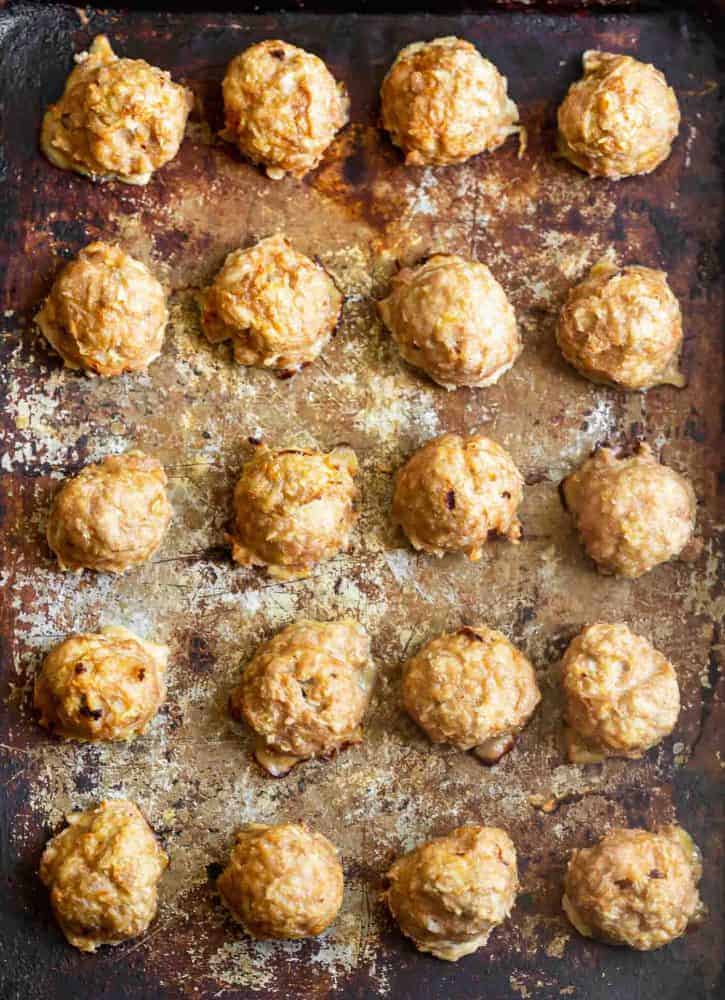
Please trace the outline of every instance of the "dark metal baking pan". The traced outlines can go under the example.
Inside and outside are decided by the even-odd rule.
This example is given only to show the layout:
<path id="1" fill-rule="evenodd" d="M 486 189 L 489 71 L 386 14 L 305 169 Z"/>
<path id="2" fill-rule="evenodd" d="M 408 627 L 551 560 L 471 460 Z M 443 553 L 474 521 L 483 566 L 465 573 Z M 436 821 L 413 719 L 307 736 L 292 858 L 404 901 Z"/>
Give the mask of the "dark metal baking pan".
<path id="1" fill-rule="evenodd" d="M 723 147 L 724 17 L 718 5 L 665 5 L 439 4 L 422 14 L 414 5 L 328 5 L 283 11 L 273 5 L 146 12 L 10 3 L 0 14 L 2 326 L 2 665 L 0 719 L 1 996 L 6 1000 L 73 998 L 349 997 L 634 1000 L 711 1000 L 722 995 L 722 655 Z M 363 745 L 273 781 L 251 762 L 248 735 L 228 719 L 224 705 L 241 663 L 261 639 L 297 616 L 327 617 L 355 613 L 370 630 L 383 674 Z M 281 585 L 231 565 L 222 539 L 231 488 L 251 434 L 329 447 L 345 439 L 361 456 L 364 502 L 354 549 L 302 583 Z M 37 151 L 42 110 L 59 96 L 74 55 L 103 31 L 123 55 L 143 57 L 192 86 L 197 100 L 182 152 L 142 190 L 115 183 L 99 186 L 53 168 Z M 468 252 L 489 263 L 514 302 L 524 332 L 525 354 L 497 387 L 445 394 L 403 366 L 374 318 L 373 303 L 397 263 L 435 249 Z M 323 260 L 347 295 L 342 328 L 320 362 L 288 382 L 233 366 L 226 351 L 201 339 L 192 299 L 230 249 L 277 229 Z M 609 947 L 577 937 L 560 911 L 561 880 L 568 853 L 616 823 L 651 825 L 677 816 L 703 848 L 708 922 L 669 947 L 646 955 Z M 157 919 L 143 939 L 87 957 L 64 944 L 36 875 L 41 848 L 68 810 L 110 794 L 134 797 L 144 808 L 171 855 Z M 462 619 L 498 625 L 531 656 L 539 672 L 544 704 L 514 750 L 495 769 L 427 743 L 398 707 L 398 668 L 405 649 Z M 455 170 L 407 170 L 376 124 L 380 79 L 402 44 L 447 34 L 468 37 L 505 72 L 530 136 L 525 157 L 517 158 L 516 140 Z M 623 444 L 643 436 L 696 484 L 703 552 L 695 564 L 671 563 L 634 582 L 598 577 L 584 556 L 556 493 L 557 481 L 604 439 Z M 502 824 L 518 846 L 523 890 L 512 918 L 474 955 L 452 966 L 417 953 L 395 929 L 377 901 L 382 875 L 398 851 L 466 820 Z M 562 758 L 556 663 L 568 640 L 587 620 L 625 620 L 667 652 L 679 671 L 684 706 L 674 735 L 642 760 L 572 768 Z M 512 451 L 527 480 L 521 546 L 494 545 L 480 564 L 415 557 L 388 527 L 391 472 L 412 449 L 437 431 L 483 427 Z M 625 261 L 665 268 L 684 309 L 687 387 L 626 396 L 586 382 L 562 362 L 552 338 L 555 313 L 572 282 L 610 246 Z M 172 318 L 163 355 L 145 376 L 95 382 L 63 371 L 33 330 L 32 316 L 63 260 L 100 235 L 117 239 L 151 265 L 170 289 Z M 353 121 L 305 183 L 268 181 L 216 137 L 221 121 L 219 85 L 229 58 L 255 40 L 278 36 L 318 52 L 351 89 Z M 168 704 L 147 735 L 125 747 L 56 743 L 37 727 L 28 700 L 34 672 L 43 653 L 66 633 L 115 621 L 160 638 L 173 647 Z M 326 938 L 298 945 L 253 945 L 223 916 L 212 880 L 241 821 L 302 816 L 341 845 L 348 886 L 343 915 Z M 157 455 L 167 467 L 177 518 L 155 562 L 119 580 L 59 574 L 42 539 L 49 499 L 60 479 L 94 458 L 134 443 Z M 615 183 L 590 180 L 554 156 L 555 107 L 580 71 L 581 53 L 595 47 L 632 52 L 662 68 L 679 95 L 684 121 L 671 158 L 653 175 Z"/>

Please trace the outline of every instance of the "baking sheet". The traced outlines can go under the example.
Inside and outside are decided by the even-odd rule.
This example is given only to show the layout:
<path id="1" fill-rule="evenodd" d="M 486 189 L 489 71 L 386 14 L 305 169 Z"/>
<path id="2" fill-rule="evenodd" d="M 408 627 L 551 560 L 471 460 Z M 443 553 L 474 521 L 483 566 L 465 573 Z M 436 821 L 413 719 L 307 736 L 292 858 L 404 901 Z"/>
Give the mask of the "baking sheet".
<path id="1" fill-rule="evenodd" d="M 0 852 L 3 886 L 0 992 L 4 998 L 89 997 L 457 997 L 697 1000 L 719 996 L 722 948 L 722 499 L 718 494 L 722 394 L 723 54 L 720 23 L 676 12 L 559 15 L 497 11 L 482 15 L 132 14 L 13 5 L 0 16 L 0 89 L 4 101 L 0 241 L 5 268 L 2 290 L 2 703 L 0 707 Z M 367 724 L 367 741 L 329 761 L 303 764 L 282 781 L 266 778 L 251 759 L 249 734 L 229 720 L 225 703 L 243 662 L 261 641 L 298 616 L 326 618 L 353 613 L 370 631 L 382 676 Z M 122 55 L 146 58 L 193 88 L 197 102 L 181 153 L 144 189 L 89 182 L 49 166 L 36 149 L 43 107 L 59 96 L 74 55 L 102 31 Z M 249 435 L 290 446 L 353 445 L 361 461 L 362 515 L 352 549 L 300 583 L 274 584 L 262 572 L 232 567 L 223 538 L 234 480 L 249 451 Z M 612 824 L 651 824 L 678 816 L 703 849 L 709 922 L 667 949 L 644 956 L 582 940 L 560 911 L 561 879 L 570 848 L 591 842 Z M 490 265 L 515 304 L 526 346 L 521 360 L 496 388 L 446 393 L 404 366 L 375 318 L 373 304 L 396 266 L 435 250 L 472 254 Z M 109 795 L 133 797 L 145 810 L 171 857 L 156 921 L 143 938 L 89 958 L 64 945 L 35 872 L 43 845 L 69 811 Z M 227 347 L 211 347 L 200 335 L 193 297 L 232 249 L 278 230 L 326 265 L 346 295 L 343 323 L 323 358 L 291 381 L 233 366 Z M 456 169 L 406 169 L 376 125 L 378 83 L 401 45 L 453 32 L 471 40 L 505 72 L 530 136 L 526 156 L 518 160 L 516 142 Z M 704 548 L 697 563 L 666 565 L 636 582 L 598 577 L 584 557 L 557 494 L 557 482 L 602 441 L 624 443 L 643 436 L 695 483 Z M 430 745 L 398 706 L 399 665 L 405 654 L 444 628 L 478 620 L 500 628 L 533 659 L 543 694 L 542 706 L 512 753 L 491 770 L 465 754 Z M 561 752 L 557 658 L 583 623 L 602 617 L 626 622 L 651 638 L 678 666 L 684 706 L 674 735 L 640 762 L 613 760 L 592 768 L 567 765 Z M 461 822 L 506 826 L 518 846 L 522 891 L 513 915 L 482 950 L 454 966 L 415 953 L 377 902 L 383 874 L 396 854 Z M 684 310 L 688 388 L 625 396 L 584 381 L 561 360 L 552 338 L 555 314 L 568 288 L 610 247 L 624 260 L 666 269 Z M 316 51 L 350 87 L 353 121 L 306 182 L 270 182 L 215 137 L 221 122 L 219 84 L 230 56 L 259 39 L 278 36 Z M 169 289 L 172 317 L 163 354 L 147 374 L 101 382 L 65 372 L 33 331 L 32 317 L 63 261 L 95 238 L 113 238 L 149 265 Z M 526 477 L 522 545 L 492 544 L 480 563 L 417 556 L 389 526 L 392 473 L 412 450 L 438 432 L 483 429 L 509 449 Z M 168 701 L 146 736 L 127 746 L 64 746 L 37 728 L 29 705 L 33 676 L 44 653 L 69 632 L 120 623 L 172 647 Z M 682 103 L 683 125 L 671 159 L 650 178 L 592 182 L 553 156 L 555 108 L 580 70 L 581 52 L 592 47 L 629 51 L 664 68 Z M 347 897 L 337 925 L 321 939 L 302 943 L 252 943 L 222 913 L 212 885 L 238 826 L 247 820 L 305 819 L 339 844 L 345 860 Z M 102 455 L 139 445 L 165 463 L 176 517 L 154 562 L 123 578 L 59 573 L 42 538 L 49 500 L 61 480 Z"/>

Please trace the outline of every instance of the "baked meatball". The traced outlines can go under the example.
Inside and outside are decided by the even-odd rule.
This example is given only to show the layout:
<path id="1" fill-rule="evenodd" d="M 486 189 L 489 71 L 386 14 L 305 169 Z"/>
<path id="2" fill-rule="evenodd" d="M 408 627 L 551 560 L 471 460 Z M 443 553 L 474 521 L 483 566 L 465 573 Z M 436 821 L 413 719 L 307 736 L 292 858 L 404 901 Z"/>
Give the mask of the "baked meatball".
<path id="1" fill-rule="evenodd" d="M 507 80 L 490 61 L 484 58 L 471 43 L 455 37 L 445 37 L 412 44 L 402 49 L 386 76 L 381 87 L 382 123 L 394 144 L 403 150 L 406 165 L 445 165 L 461 163 L 480 153 L 496 149 L 511 135 L 520 131 L 517 107 L 507 94 Z"/>
<path id="2" fill-rule="evenodd" d="M 396 474 L 392 510 L 394 522 L 400 525 L 414 547 L 437 556 L 456 551 L 464 552 L 471 560 L 478 560 L 490 535 L 499 535 L 518 543 L 522 530 L 516 513 L 523 497 L 523 480 L 509 453 L 495 442 L 479 434 L 462 437 L 455 434 L 444 434 L 421 447 Z"/>
<path id="3" fill-rule="evenodd" d="M 348 121 L 349 101 L 345 87 L 334 79 L 324 62 L 312 53 L 280 40 L 267 40 L 249 47 L 230 62 L 222 86 L 226 126 L 224 137 L 237 144 L 242 153 L 253 162 L 264 166 L 269 177 L 276 180 L 288 173 L 300 178 L 316 167 L 337 133 Z"/>
<path id="4" fill-rule="evenodd" d="M 635 634 L 624 624 L 597 623 L 586 627 L 570 644 L 562 660 L 562 682 L 565 702 L 566 738 L 569 760 L 578 763 L 598 762 L 608 756 L 639 757 L 671 732 L 677 721 L 680 705 L 678 679 L 673 665 L 643 637 Z"/>
<path id="5" fill-rule="evenodd" d="M 74 635 L 60 643 L 46 656 L 35 682 L 34 705 L 40 716 L 39 723 L 61 737 L 90 741 L 127 740 L 143 732 L 164 701 L 166 692 L 165 675 L 169 652 L 167 647 L 143 640 L 123 627 L 104 627 L 100 632 Z"/>
<path id="6" fill-rule="evenodd" d="M 52 908 L 68 943 L 84 951 L 93 952 L 102 944 L 114 945 L 141 935 L 148 927 L 157 912 L 157 885 L 169 861 L 137 806 L 127 800 L 107 800 L 86 811 L 74 813 L 67 817 L 69 825 L 46 845 L 40 864 L 40 879 L 50 891 Z"/>
<path id="7" fill-rule="evenodd" d="M 403 269 L 393 280 L 390 295 L 378 304 L 381 318 L 390 331 L 405 361 L 427 373 L 434 381 L 449 390 L 462 386 L 481 387 L 494 384 L 513 364 L 523 350 L 514 311 L 503 289 L 484 264 L 453 255 L 435 255 L 417 267 Z"/>
<path id="8" fill-rule="evenodd" d="M 181 144 L 193 97 L 189 90 L 172 82 L 169 73 L 140 60 L 116 57 L 105 35 L 96 36 L 89 50 L 76 57 L 77 64 L 69 76 L 61 99 L 47 110 L 43 120 L 40 147 L 51 162 L 62 169 L 72 170 L 96 181 L 115 179 L 134 185 L 145 185 L 155 171 L 175 157 Z"/>
<path id="9" fill-rule="evenodd" d="M 292 373 L 316 360 L 332 333 L 340 316 L 342 297 L 330 277 L 321 265 L 295 250 L 284 237 L 277 235 L 262 240 L 249 249 L 235 251 L 228 255 L 212 285 L 200 295 L 202 325 L 208 340 L 214 344 L 231 338 L 235 359 L 239 364 L 262 366 Z"/>
<path id="10" fill-rule="evenodd" d="M 337 849 L 327 838 L 302 824 L 292 823 L 265 825 L 253 823 L 238 832 L 228 863 L 217 882 L 221 898 L 235 920 L 239 922 L 247 934 L 258 939 L 296 939 L 319 935 L 335 920 L 343 900 L 343 872 Z"/>
<path id="11" fill-rule="evenodd" d="M 650 173 L 668 157 L 679 128 L 680 116 L 677 98 L 660 71 L 629 56 L 588 50 L 583 56 L 584 77 L 572 85 L 558 111 L 558 147 L 561 154 L 589 175 L 617 180 L 627 176 Z"/>
<path id="12" fill-rule="evenodd" d="M 475 749 L 477 755 L 487 763 L 494 763 L 513 746 L 516 735 L 527 723 L 540 701 L 540 694 L 532 664 L 504 635 L 483 625 L 462 627 L 456 632 L 442 635 L 430 641 L 404 665 L 402 691 L 405 709 L 434 743 L 448 743 L 464 751 Z"/>
<path id="13" fill-rule="evenodd" d="M 518 889 L 516 849 L 506 832 L 499 828 L 470 825 L 458 828 L 446 836 L 433 839 L 398 859 L 387 873 L 389 887 L 383 895 L 391 913 L 405 935 L 411 939 L 420 951 L 428 952 L 441 959 L 455 961 L 485 945 L 492 930 L 508 917 L 514 905 Z"/>
<path id="14" fill-rule="evenodd" d="M 690 836 L 679 826 L 671 825 L 652 832 L 641 829 L 615 828 L 593 847 L 574 851 L 567 869 L 564 885 L 563 907 L 570 921 L 582 935 L 643 951 L 656 949 L 671 942 L 683 934 L 689 925 L 702 918 L 703 910 L 697 887 L 701 874 L 700 853 Z"/>
<path id="15" fill-rule="evenodd" d="M 116 246 L 97 241 L 84 248 L 76 259 L 62 270 L 36 318 L 40 330 L 68 367 L 107 377 L 143 370 L 160 355 L 168 315 L 164 290 L 145 265 Z"/>
<path id="16" fill-rule="evenodd" d="M 629 390 L 644 390 L 660 384 L 685 385 L 678 363 L 683 338 L 680 306 L 669 286 L 664 272 L 636 265 L 620 268 L 605 258 L 594 266 L 585 280 L 571 290 L 560 314 L 555 337 L 566 360 L 590 380 Z"/>
<path id="17" fill-rule="evenodd" d="M 362 626 L 351 618 L 332 622 L 300 621 L 284 628 L 258 650 L 243 672 L 241 681 L 230 697 L 230 711 L 235 718 L 244 719 L 257 735 L 255 755 L 260 764 L 274 776 L 286 774 L 297 762 L 314 757 L 328 756 L 342 747 L 362 740 L 361 722 L 370 700 L 374 677 L 369 638 Z"/>
<path id="18" fill-rule="evenodd" d="M 358 492 L 354 480 L 358 465 L 354 452 L 348 448 L 336 448 L 328 454 L 304 449 L 272 450 L 262 444 L 244 467 L 234 493 L 234 522 L 229 537 L 234 561 L 243 565 L 266 566 L 270 576 L 284 581 L 309 576 L 316 564 L 331 558 L 348 547 L 350 534 L 357 519 L 355 508 Z"/>
<path id="19" fill-rule="evenodd" d="M 634 455 L 619 458 L 611 448 L 599 448 L 578 470 L 563 481 L 562 490 L 566 507 L 573 514 L 584 548 L 602 573 L 637 578 L 658 565 L 679 555 L 693 538 L 696 513 L 696 497 L 689 481 L 673 470 L 659 463 L 647 444 L 641 444 Z"/>
<path id="20" fill-rule="evenodd" d="M 53 500 L 47 527 L 47 542 L 56 555 L 61 569 L 78 572 L 84 569 L 120 573 L 148 560 L 158 548 L 172 518 L 172 511 L 165 489 L 167 479 L 161 463 L 136 449 L 125 454 L 108 456 L 100 463 L 87 466 L 76 477 L 65 482 Z"/>

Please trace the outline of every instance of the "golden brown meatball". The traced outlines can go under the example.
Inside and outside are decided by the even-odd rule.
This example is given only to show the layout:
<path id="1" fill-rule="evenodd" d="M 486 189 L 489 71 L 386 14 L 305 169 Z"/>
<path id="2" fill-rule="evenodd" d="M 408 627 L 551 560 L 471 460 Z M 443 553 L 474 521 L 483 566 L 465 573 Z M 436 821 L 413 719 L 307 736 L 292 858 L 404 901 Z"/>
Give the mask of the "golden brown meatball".
<path id="1" fill-rule="evenodd" d="M 564 691 L 567 746 L 570 761 L 580 763 L 598 762 L 609 756 L 640 757 L 672 731 L 677 720 L 680 704 L 678 680 L 673 665 L 643 637 L 635 634 L 624 624 L 597 623 L 586 627 L 569 645 L 562 662 L 562 682 Z"/>
<path id="2" fill-rule="evenodd" d="M 555 337 L 566 360 L 589 379 L 629 390 L 644 390 L 660 384 L 685 385 L 678 363 L 683 338 L 680 306 L 668 284 L 666 273 L 639 266 L 619 267 L 604 258 L 594 266 L 585 280 L 571 290 L 561 312 Z"/>
<path id="3" fill-rule="evenodd" d="M 381 318 L 390 331 L 405 361 L 424 371 L 436 382 L 448 390 L 463 386 L 481 387 L 494 384 L 515 362 L 523 349 L 513 309 L 503 289 L 484 264 L 453 255 L 435 255 L 416 268 L 404 268 L 393 280 L 390 295 L 378 304 Z"/>
<path id="4" fill-rule="evenodd" d="M 263 165 L 270 179 L 281 179 L 286 172 L 300 178 L 316 167 L 337 133 L 348 121 L 349 101 L 344 85 L 335 81 L 324 62 L 312 53 L 279 40 L 267 40 L 249 47 L 230 62 L 222 85 L 226 127 L 224 137 L 237 144 L 242 153 L 255 163 Z"/>
<path id="5" fill-rule="evenodd" d="M 327 838 L 301 824 L 291 823 L 264 825 L 254 823 L 238 832 L 227 867 L 216 882 L 223 902 L 248 935 L 260 939 L 297 939 L 321 934 L 337 917 L 343 898 L 343 871 L 336 848 Z"/>
<path id="6" fill-rule="evenodd" d="M 527 723 L 540 701 L 540 694 L 532 665 L 524 655 L 498 631 L 481 625 L 461 627 L 457 632 L 442 635 L 430 641 L 404 665 L 402 691 L 405 708 L 434 743 L 449 743 L 464 751 L 475 749 L 478 756 L 487 763 L 494 763 L 513 746 L 516 735 Z"/>
<path id="7" fill-rule="evenodd" d="M 151 829 L 136 805 L 128 800 L 107 800 L 86 811 L 68 815 L 68 827 L 48 842 L 42 857 L 39 874 L 44 885 L 49 888 L 54 913 L 68 942 L 81 950 L 93 952 L 102 944 L 114 945 L 142 934 L 154 918 L 157 907 L 157 885 L 168 863 L 168 858 L 157 842 Z"/>
<path id="8" fill-rule="evenodd" d="M 634 455 L 619 458 L 610 448 L 600 448 L 574 473 L 563 481 L 562 487 L 565 504 L 574 517 L 584 548 L 602 573 L 637 578 L 659 564 L 678 556 L 692 539 L 695 525 L 696 497 L 689 481 L 673 470 L 659 463 L 648 445 L 642 443 Z"/>
<path id="9" fill-rule="evenodd" d="M 46 657 L 35 682 L 34 703 L 40 714 L 40 724 L 64 738 L 94 741 L 107 740 L 127 740 L 143 732 L 164 701 L 166 692 L 165 675 L 169 652 L 167 647 L 140 639 L 123 627 L 105 627 L 99 632 L 73 635 L 56 646 Z"/>
<path id="10" fill-rule="evenodd" d="M 516 515 L 523 496 L 523 480 L 509 453 L 495 442 L 482 435 L 459 436 L 454 434 L 445 434 L 429 442 L 417 451 L 397 473 L 393 498 L 393 521 L 400 525 L 415 548 L 439 556 L 455 551 L 465 552 L 471 560 L 478 560 L 490 535 L 498 534 L 515 543 L 520 539 L 521 527 Z"/>
<path id="11" fill-rule="evenodd" d="M 143 263 L 133 258 L 117 246 L 96 242 L 84 248 L 76 259 L 62 270 L 36 319 L 40 330 L 68 367 L 107 377 L 143 370 L 160 355 L 168 315 L 164 290 Z"/>
<path id="12" fill-rule="evenodd" d="M 203 329 L 210 342 L 215 343 L 232 338 L 235 361 L 243 365 L 253 365 L 294 372 L 315 360 L 332 334 L 340 315 L 342 298 L 330 277 L 321 265 L 295 250 L 284 237 L 277 235 L 262 240 L 249 249 L 235 251 L 228 255 L 212 285 L 200 295 Z"/>
<path id="13" fill-rule="evenodd" d="M 507 94 L 507 81 L 493 64 L 482 56 L 471 43 L 455 37 L 445 37 L 412 44 L 402 49 L 383 81 L 381 89 L 382 123 L 394 144 L 404 151 L 406 165 L 445 165 L 461 163 L 482 152 L 496 149 L 512 134 L 519 132 L 517 107 Z"/>
<path id="14" fill-rule="evenodd" d="M 244 670 L 239 684 L 230 697 L 230 710 L 236 718 L 245 720 L 257 735 L 255 755 L 260 764 L 274 776 L 286 774 L 297 762 L 313 757 L 328 756 L 344 746 L 362 741 L 362 719 L 370 700 L 374 678 L 369 639 L 363 627 L 351 618 L 332 622 L 300 621 L 286 627 L 261 646 Z"/>
<path id="15" fill-rule="evenodd" d="M 561 154 L 591 176 L 601 176 L 616 180 L 633 175 L 650 173 L 668 157 L 679 128 L 680 116 L 677 98 L 660 71 L 629 56 L 588 50 L 583 56 L 584 77 L 572 85 L 558 111 L 558 146 Z"/>
<path id="16" fill-rule="evenodd" d="M 145 185 L 155 171 L 175 157 L 182 141 L 188 115 L 193 103 L 193 96 L 189 90 L 172 82 L 169 74 L 141 60 L 118 58 L 114 53 L 106 36 L 96 36 L 89 50 L 76 57 L 77 64 L 69 76 L 61 100 L 49 108 L 44 117 L 41 135 L 41 148 L 51 162 L 61 168 L 75 171 L 95 181 L 117 179 L 133 185 Z"/>
<path id="17" fill-rule="evenodd" d="M 271 450 L 262 444 L 244 467 L 234 493 L 234 523 L 229 537 L 234 561 L 244 565 L 266 566 L 271 577 L 287 580 L 308 576 L 319 562 L 329 559 L 348 547 L 350 534 L 357 519 L 355 504 L 359 493 L 353 481 L 358 467 L 354 452 L 348 448 L 336 448 L 328 454 L 304 449 Z"/>
<path id="18" fill-rule="evenodd" d="M 107 456 L 102 462 L 85 467 L 75 478 L 66 481 L 52 502 L 47 529 L 48 544 L 57 557 L 60 568 L 78 572 L 85 568 L 100 571 L 119 573 L 148 560 L 158 548 L 172 518 L 172 511 L 165 489 L 167 479 L 161 463 L 140 451 L 132 450 L 125 454 Z"/>
<path id="19" fill-rule="evenodd" d="M 689 835 L 679 826 L 671 825 L 654 832 L 638 829 L 615 828 L 593 847 L 574 851 L 565 876 L 563 907 L 574 927 L 585 936 L 643 951 L 662 947 L 682 935 L 690 924 L 702 918 L 703 909 L 697 888 L 701 875 L 701 863 L 699 851 Z"/>
<path id="20" fill-rule="evenodd" d="M 508 917 L 514 905 L 518 888 L 516 852 L 513 843 L 504 830 L 494 827 L 464 826 L 420 846 L 396 861 L 386 875 L 390 884 L 384 896 L 391 913 L 405 935 L 411 938 L 417 948 L 444 960 L 455 961 L 485 945 L 492 930 Z"/>

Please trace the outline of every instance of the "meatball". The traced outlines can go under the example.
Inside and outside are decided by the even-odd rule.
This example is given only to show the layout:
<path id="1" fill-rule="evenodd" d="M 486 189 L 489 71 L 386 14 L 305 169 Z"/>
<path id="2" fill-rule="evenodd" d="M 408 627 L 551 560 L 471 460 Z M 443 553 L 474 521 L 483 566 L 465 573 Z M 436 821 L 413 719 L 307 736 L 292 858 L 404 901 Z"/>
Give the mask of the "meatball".
<path id="1" fill-rule="evenodd" d="M 696 497 L 689 481 L 673 470 L 659 463 L 648 445 L 642 443 L 634 455 L 619 458 L 611 448 L 599 448 L 578 470 L 563 481 L 562 489 L 565 506 L 573 514 L 584 548 L 602 573 L 637 578 L 659 564 L 678 556 L 693 538 L 696 513 Z"/>
<path id="2" fill-rule="evenodd" d="M 229 699 L 232 716 L 245 720 L 257 735 L 256 758 L 274 776 L 286 774 L 298 761 L 330 755 L 344 746 L 362 741 L 361 720 L 369 704 L 374 678 L 374 666 L 371 659 L 369 639 L 363 627 L 351 618 L 332 622 L 300 621 L 286 627 L 260 648 L 244 670 L 239 684 Z"/>
<path id="3" fill-rule="evenodd" d="M 441 635 L 427 643 L 403 668 L 403 701 L 407 711 L 434 743 L 449 743 L 461 750 L 475 749 L 478 756 L 487 763 L 494 763 L 513 746 L 515 737 L 526 724 L 541 700 L 533 666 L 524 655 L 498 631 L 480 625 L 474 627 L 466 626 L 453 633 Z"/>
<path id="4" fill-rule="evenodd" d="M 291 373 L 309 364 L 317 358 L 333 332 L 340 315 L 342 298 L 331 278 L 321 265 L 295 250 L 284 237 L 277 235 L 262 240 L 249 249 L 235 251 L 228 255 L 212 285 L 200 295 L 203 330 L 211 343 L 232 339 L 235 360 L 240 364 L 267 367 Z"/>
<path id="5" fill-rule="evenodd" d="M 357 519 L 355 508 L 358 492 L 353 479 L 358 467 L 354 452 L 348 448 L 337 448 L 328 454 L 304 449 L 272 450 L 261 444 L 243 470 L 234 492 L 234 522 L 229 539 L 234 560 L 239 564 L 266 566 L 270 576 L 284 581 L 309 576 L 316 564 L 331 558 L 348 547 L 350 534 Z"/>
<path id="6" fill-rule="evenodd" d="M 556 331 L 556 339 L 566 360 L 589 379 L 627 390 L 644 390 L 660 384 L 685 385 L 678 363 L 683 338 L 680 305 L 669 287 L 665 273 L 641 266 L 618 267 L 605 258 L 594 266 L 585 280 L 571 290 L 560 314 Z"/>
<path id="7" fill-rule="evenodd" d="M 165 675 L 169 652 L 167 647 L 139 639 L 123 627 L 106 627 L 99 632 L 73 635 L 56 646 L 46 657 L 35 682 L 34 704 L 40 715 L 39 723 L 61 737 L 91 741 L 129 739 L 143 732 L 164 701 L 166 692 Z"/>
<path id="8" fill-rule="evenodd" d="M 591 176 L 605 177 L 616 180 L 633 175 L 650 173 L 667 159 L 679 128 L 680 116 L 677 98 L 660 71 L 629 56 L 588 50 L 583 56 L 584 77 L 572 85 L 558 111 L 558 148 L 562 155 Z"/>
<path id="9" fill-rule="evenodd" d="M 247 934 L 258 939 L 297 939 L 321 934 L 337 917 L 343 898 L 343 872 L 337 849 L 327 838 L 302 824 L 290 823 L 267 825 L 253 823 L 238 832 L 228 863 L 217 882 L 221 898 L 235 920 L 239 922 Z"/>
<path id="10" fill-rule="evenodd" d="M 84 248 L 76 259 L 62 270 L 36 318 L 40 330 L 68 367 L 107 377 L 143 370 L 160 355 L 168 315 L 164 290 L 144 264 L 130 256 L 117 246 L 96 242 Z"/>
<path id="11" fill-rule="evenodd" d="M 348 121 L 349 101 L 345 87 L 334 79 L 324 62 L 312 53 L 280 40 L 267 40 L 249 47 L 230 62 L 222 86 L 226 126 L 224 137 L 237 144 L 241 152 L 253 162 L 264 166 L 269 177 L 276 180 L 288 173 L 300 178 L 316 167 L 337 133 Z"/>
<path id="12" fill-rule="evenodd" d="M 635 634 L 624 624 L 597 623 L 586 627 L 570 644 L 562 660 L 562 680 L 565 704 L 567 750 L 570 761 L 580 763 L 599 762 L 607 756 L 639 757 L 671 732 L 677 721 L 680 705 L 678 679 L 673 665 L 643 637 Z"/>
<path id="13" fill-rule="evenodd" d="M 102 944 L 114 945 L 138 936 L 148 928 L 156 913 L 158 883 L 169 861 L 137 806 L 126 799 L 104 801 L 94 808 L 68 815 L 68 827 L 48 842 L 42 856 L 39 874 L 44 885 L 49 888 L 54 913 L 68 942 L 83 951 L 93 952 Z"/>
<path id="14" fill-rule="evenodd" d="M 392 509 L 394 522 L 400 525 L 414 547 L 437 556 L 456 551 L 464 552 L 474 561 L 481 557 L 483 547 L 492 534 L 500 535 L 517 543 L 522 532 L 516 513 L 523 497 L 523 480 L 509 453 L 496 443 L 482 435 L 459 436 L 454 434 L 445 434 L 429 442 L 412 455 L 396 476 Z"/>
<path id="15" fill-rule="evenodd" d="M 405 935 L 411 939 L 420 951 L 428 952 L 441 959 L 455 961 L 485 945 L 492 930 L 508 917 L 514 905 L 518 889 L 517 859 L 514 845 L 505 831 L 496 827 L 464 826 L 420 846 L 397 860 L 386 875 L 390 888 L 383 894 L 391 913 Z"/>
<path id="16" fill-rule="evenodd" d="M 453 255 L 435 255 L 417 267 L 403 269 L 393 280 L 391 294 L 378 304 L 381 318 L 390 331 L 405 361 L 424 371 L 437 383 L 449 390 L 462 386 L 481 387 L 494 384 L 514 363 L 523 349 L 514 312 L 502 288 L 485 265 Z"/>
<path id="17" fill-rule="evenodd" d="M 615 828 L 593 847 L 574 851 L 567 869 L 564 885 L 563 907 L 570 921 L 582 935 L 643 951 L 659 948 L 681 936 L 690 924 L 702 919 L 703 909 L 697 887 L 701 874 L 700 853 L 689 835 L 679 826 L 671 825 L 652 832 L 641 829 Z"/>
<path id="18" fill-rule="evenodd" d="M 406 165 L 445 165 L 461 163 L 480 153 L 496 149 L 511 135 L 521 131 L 518 125 L 518 109 L 507 93 L 507 81 L 493 64 L 482 56 L 471 43 L 455 37 L 446 37 L 412 44 L 402 49 L 386 76 L 381 86 L 382 122 L 393 143 L 404 151 Z"/>
<path id="19" fill-rule="evenodd" d="M 62 169 L 72 170 L 96 181 L 115 179 L 134 185 L 145 185 L 155 171 L 175 157 L 181 144 L 193 97 L 189 90 L 172 82 L 169 74 L 141 60 L 118 58 L 114 53 L 106 36 L 96 36 L 89 50 L 76 57 L 77 64 L 69 76 L 61 99 L 47 110 L 43 120 L 40 147 L 51 162 Z"/>
<path id="20" fill-rule="evenodd" d="M 83 569 L 119 573 L 148 560 L 158 548 L 172 518 L 172 511 L 165 489 L 167 479 L 161 463 L 140 451 L 132 450 L 125 454 L 107 456 L 102 462 L 85 467 L 79 475 L 65 483 L 55 497 L 51 507 L 47 529 L 48 544 L 56 555 L 61 569 L 79 572 Z"/>

